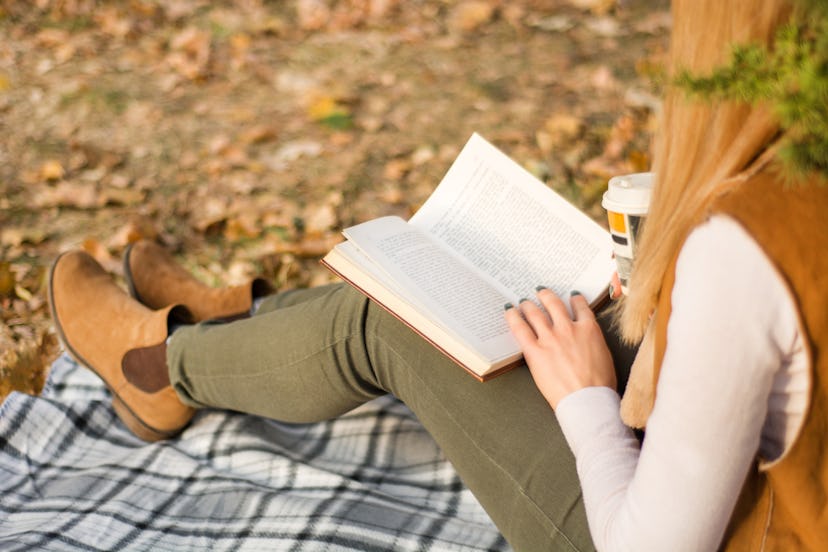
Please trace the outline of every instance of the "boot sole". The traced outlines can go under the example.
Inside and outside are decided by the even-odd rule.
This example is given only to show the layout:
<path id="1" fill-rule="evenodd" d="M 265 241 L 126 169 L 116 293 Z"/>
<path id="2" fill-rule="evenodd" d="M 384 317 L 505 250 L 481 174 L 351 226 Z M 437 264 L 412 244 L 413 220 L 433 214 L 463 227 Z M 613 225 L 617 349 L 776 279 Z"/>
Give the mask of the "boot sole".
<path id="1" fill-rule="evenodd" d="M 143 440 L 153 442 L 170 438 L 180 433 L 185 426 L 177 429 L 167 431 L 158 429 L 149 425 L 140 418 L 113 389 L 102 375 L 72 347 L 65 335 L 56 312 L 53 291 L 53 278 L 55 267 L 64 253 L 55 260 L 50 269 L 47 288 L 50 312 L 60 340 L 72 358 L 94 373 L 97 377 L 101 379 L 112 397 L 112 404 L 114 411 L 131 432 Z"/>
<path id="2" fill-rule="evenodd" d="M 143 304 L 143 302 L 140 297 L 134 284 L 133 277 L 131 273 L 129 260 L 134 243 L 130 243 L 127 247 L 124 253 L 123 264 L 124 277 L 128 288 L 128 292 L 131 297 Z"/>

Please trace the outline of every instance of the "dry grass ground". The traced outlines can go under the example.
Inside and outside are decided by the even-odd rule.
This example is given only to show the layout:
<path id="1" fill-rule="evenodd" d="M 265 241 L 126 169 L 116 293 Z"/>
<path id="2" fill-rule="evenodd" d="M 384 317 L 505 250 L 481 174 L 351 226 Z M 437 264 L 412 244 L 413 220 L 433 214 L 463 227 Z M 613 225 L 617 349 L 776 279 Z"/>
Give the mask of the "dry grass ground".
<path id="1" fill-rule="evenodd" d="M 143 236 L 166 244 L 201 278 L 215 286 L 263 273 L 282 287 L 315 285 L 332 279 L 316 261 L 338 238 L 341 227 L 383 214 L 410 215 L 429 194 L 471 132 L 477 131 L 600 220 L 599 197 L 609 175 L 647 168 L 648 144 L 658 106 L 653 78 L 665 48 L 670 21 L 665 2 L 572 0 L 459 1 L 423 0 L 176 1 L 4 0 L 0 2 L 0 257 L 0 397 L 13 389 L 38 393 L 46 366 L 58 352 L 46 306 L 44 280 L 49 264 L 59 252 L 80 246 L 118 276 L 125 245 Z"/>

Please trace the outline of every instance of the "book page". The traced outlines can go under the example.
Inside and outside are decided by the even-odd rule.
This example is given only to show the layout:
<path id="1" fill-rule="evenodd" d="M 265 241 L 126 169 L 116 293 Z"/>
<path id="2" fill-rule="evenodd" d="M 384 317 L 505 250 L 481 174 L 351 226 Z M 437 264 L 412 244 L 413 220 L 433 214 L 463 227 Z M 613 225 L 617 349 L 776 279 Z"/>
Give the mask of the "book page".
<path id="1" fill-rule="evenodd" d="M 591 302 L 602 294 L 614 269 L 611 240 L 605 230 L 482 138 L 474 134 L 437 189 L 409 223 L 431 234 L 506 289 L 509 296 L 534 298 L 536 285 L 545 285 L 560 295 L 568 295 L 569 291 L 577 288 Z"/>
<path id="2" fill-rule="evenodd" d="M 397 217 L 383 217 L 346 229 L 345 236 L 376 264 L 373 270 L 386 272 L 388 281 L 395 283 L 399 294 L 406 294 L 420 311 L 433 313 L 444 328 L 472 345 L 486 358 L 492 360 L 515 354 L 519 349 L 506 324 L 502 309 L 505 302 L 513 300 L 476 274 L 472 269 L 429 236 Z"/>

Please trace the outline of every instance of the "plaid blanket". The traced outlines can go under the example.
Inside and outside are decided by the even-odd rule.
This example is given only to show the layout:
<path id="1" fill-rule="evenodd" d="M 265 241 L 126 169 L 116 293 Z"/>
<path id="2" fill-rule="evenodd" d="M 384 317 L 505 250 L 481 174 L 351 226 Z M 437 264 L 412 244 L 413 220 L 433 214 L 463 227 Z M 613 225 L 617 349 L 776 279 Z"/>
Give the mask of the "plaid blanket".
<path id="1" fill-rule="evenodd" d="M 508 550 L 506 543 L 422 426 L 403 404 L 388 396 L 378 399 L 335 421 L 316 424 L 286 424 L 226 411 L 201 411 L 179 438 L 149 445 L 132 436 L 114 415 L 101 381 L 64 355 L 54 363 L 45 389 L 40 398 L 14 393 L 0 407 L 0 550 L 402 550 Z"/>

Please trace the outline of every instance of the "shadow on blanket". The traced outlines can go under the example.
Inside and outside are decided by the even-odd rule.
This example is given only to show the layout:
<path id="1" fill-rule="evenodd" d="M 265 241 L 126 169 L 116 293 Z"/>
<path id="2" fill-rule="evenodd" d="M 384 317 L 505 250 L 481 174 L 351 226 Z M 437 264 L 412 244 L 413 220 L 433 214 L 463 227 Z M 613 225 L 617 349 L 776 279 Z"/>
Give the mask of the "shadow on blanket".
<path id="1" fill-rule="evenodd" d="M 96 377 L 64 355 L 55 362 L 41 398 L 14 393 L 0 407 L 0 547 L 4 550 L 430 550 L 508 550 L 508 546 L 411 412 L 391 396 L 378 399 L 335 421 L 316 424 L 285 424 L 225 411 L 201 411 L 187 430 L 175 440 L 151 444 L 138 440 L 122 425 L 111 410 L 105 388 Z"/>

